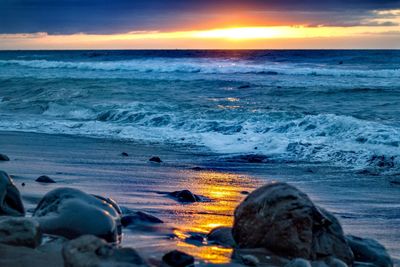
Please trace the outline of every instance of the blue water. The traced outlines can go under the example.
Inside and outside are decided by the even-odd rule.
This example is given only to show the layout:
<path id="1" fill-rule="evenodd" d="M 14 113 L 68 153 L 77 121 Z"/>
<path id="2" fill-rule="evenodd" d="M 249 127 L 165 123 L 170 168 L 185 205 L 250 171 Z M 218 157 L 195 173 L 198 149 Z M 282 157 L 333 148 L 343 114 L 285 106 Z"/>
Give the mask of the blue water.
<path id="1" fill-rule="evenodd" d="M 303 162 L 339 166 L 386 175 L 400 175 L 400 51 L 381 50 L 363 51 L 351 50 L 233 51 L 172 51 L 36 51 L 0 52 L 0 130 L 25 131 L 133 140 L 139 142 L 194 147 L 223 155 L 264 154 L 272 161 Z"/>

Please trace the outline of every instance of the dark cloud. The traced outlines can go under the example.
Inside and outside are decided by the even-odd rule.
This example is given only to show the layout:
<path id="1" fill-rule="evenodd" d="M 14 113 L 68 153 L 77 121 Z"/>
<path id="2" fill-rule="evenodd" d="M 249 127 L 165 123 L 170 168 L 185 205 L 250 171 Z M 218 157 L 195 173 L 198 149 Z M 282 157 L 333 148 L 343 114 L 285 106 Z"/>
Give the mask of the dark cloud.
<path id="1" fill-rule="evenodd" d="M 225 0 L 148 0 L 144 1 L 132 0 L 0 0 L 0 33 L 25 33 L 42 32 L 66 34 L 81 32 L 90 33 L 112 33 L 142 30 L 173 30 L 194 27 L 203 21 L 211 21 L 228 12 L 240 12 L 260 17 L 262 19 L 263 14 L 266 19 L 280 21 L 284 20 L 295 23 L 306 23 L 312 25 L 342 25 L 360 24 L 373 15 L 372 10 L 400 8 L 400 0 L 305 0 L 301 1 L 297 0 L 249 0 L 245 1 Z M 389 27 L 389 20 L 385 25 Z M 290 14 L 286 19 L 285 14 Z"/>

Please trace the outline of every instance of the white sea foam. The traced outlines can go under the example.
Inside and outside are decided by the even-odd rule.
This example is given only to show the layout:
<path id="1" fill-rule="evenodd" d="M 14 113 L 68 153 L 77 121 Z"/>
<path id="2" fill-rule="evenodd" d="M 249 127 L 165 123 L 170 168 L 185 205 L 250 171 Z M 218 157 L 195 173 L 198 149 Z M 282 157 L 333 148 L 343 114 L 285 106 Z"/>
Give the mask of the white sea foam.
<path id="1" fill-rule="evenodd" d="M 118 61 L 61 61 L 39 60 L 0 60 L 0 65 L 17 65 L 31 68 L 48 69 L 73 69 L 91 71 L 128 71 L 149 73 L 147 72 L 172 73 L 176 72 L 187 73 L 222 74 L 247 74 L 251 73 L 255 74 L 274 75 L 296 75 L 329 76 L 340 77 L 342 76 L 391 78 L 396 77 L 400 78 L 400 69 L 369 69 L 347 68 L 319 65 L 311 66 L 307 65 L 282 63 L 264 62 L 257 63 L 241 60 L 220 60 L 198 59 L 164 59 L 160 58 L 158 59 L 141 59 Z"/>

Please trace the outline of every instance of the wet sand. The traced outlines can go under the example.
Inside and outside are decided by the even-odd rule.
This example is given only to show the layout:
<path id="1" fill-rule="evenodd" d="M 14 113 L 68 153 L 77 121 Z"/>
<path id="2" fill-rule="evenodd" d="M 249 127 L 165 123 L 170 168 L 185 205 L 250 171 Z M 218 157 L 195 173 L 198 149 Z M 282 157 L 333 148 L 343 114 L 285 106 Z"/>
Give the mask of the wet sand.
<path id="1" fill-rule="evenodd" d="M 193 233 L 205 234 L 217 226 L 231 226 L 233 210 L 245 196 L 242 192 L 249 191 L 267 182 L 276 181 L 289 182 L 309 194 L 315 203 L 327 208 L 338 216 L 346 233 L 377 239 L 386 246 L 397 264 L 400 257 L 400 186 L 391 185 L 388 177 L 367 176 L 354 174 L 342 169 L 304 164 L 250 164 L 224 161 L 220 155 L 206 153 L 192 147 L 167 147 L 156 144 L 148 145 L 126 142 L 58 135 L 11 132 L 0 132 L 0 152 L 8 155 L 12 159 L 8 162 L 0 162 L 0 169 L 12 175 L 23 196 L 24 203 L 29 213 L 35 206 L 42 195 L 56 187 L 73 187 L 91 193 L 113 198 L 124 208 L 144 211 L 161 219 L 166 223 L 151 228 L 135 229 L 124 229 L 122 245 L 134 247 L 143 254 L 156 259 L 174 247 L 196 256 L 198 263 L 226 263 L 230 261 L 231 249 L 194 242 L 187 239 Z M 210 201 L 191 204 L 181 204 L 161 192 L 170 192 L 189 188 L 194 193 L 208 197 Z M 39 175 L 46 175 L 55 180 L 56 184 L 40 184 L 34 181 Z M 160 164 L 148 162 L 151 156 L 158 156 L 164 161 Z M 121 156 L 121 152 L 128 152 L 128 157 Z M 194 167 L 203 167 L 199 170 L 193 170 Z"/>

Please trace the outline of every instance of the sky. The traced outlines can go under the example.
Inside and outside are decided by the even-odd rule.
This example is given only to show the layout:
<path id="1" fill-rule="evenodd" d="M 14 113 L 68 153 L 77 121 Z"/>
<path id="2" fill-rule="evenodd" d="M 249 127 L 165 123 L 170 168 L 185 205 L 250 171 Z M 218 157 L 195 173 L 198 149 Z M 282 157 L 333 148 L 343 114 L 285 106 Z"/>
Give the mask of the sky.
<path id="1" fill-rule="evenodd" d="M 226 49 L 255 49 L 332 48 L 400 48 L 400 0 L 250 0 L 244 1 L 232 0 L 94 0 L 0 0 L 0 49 Z"/>

